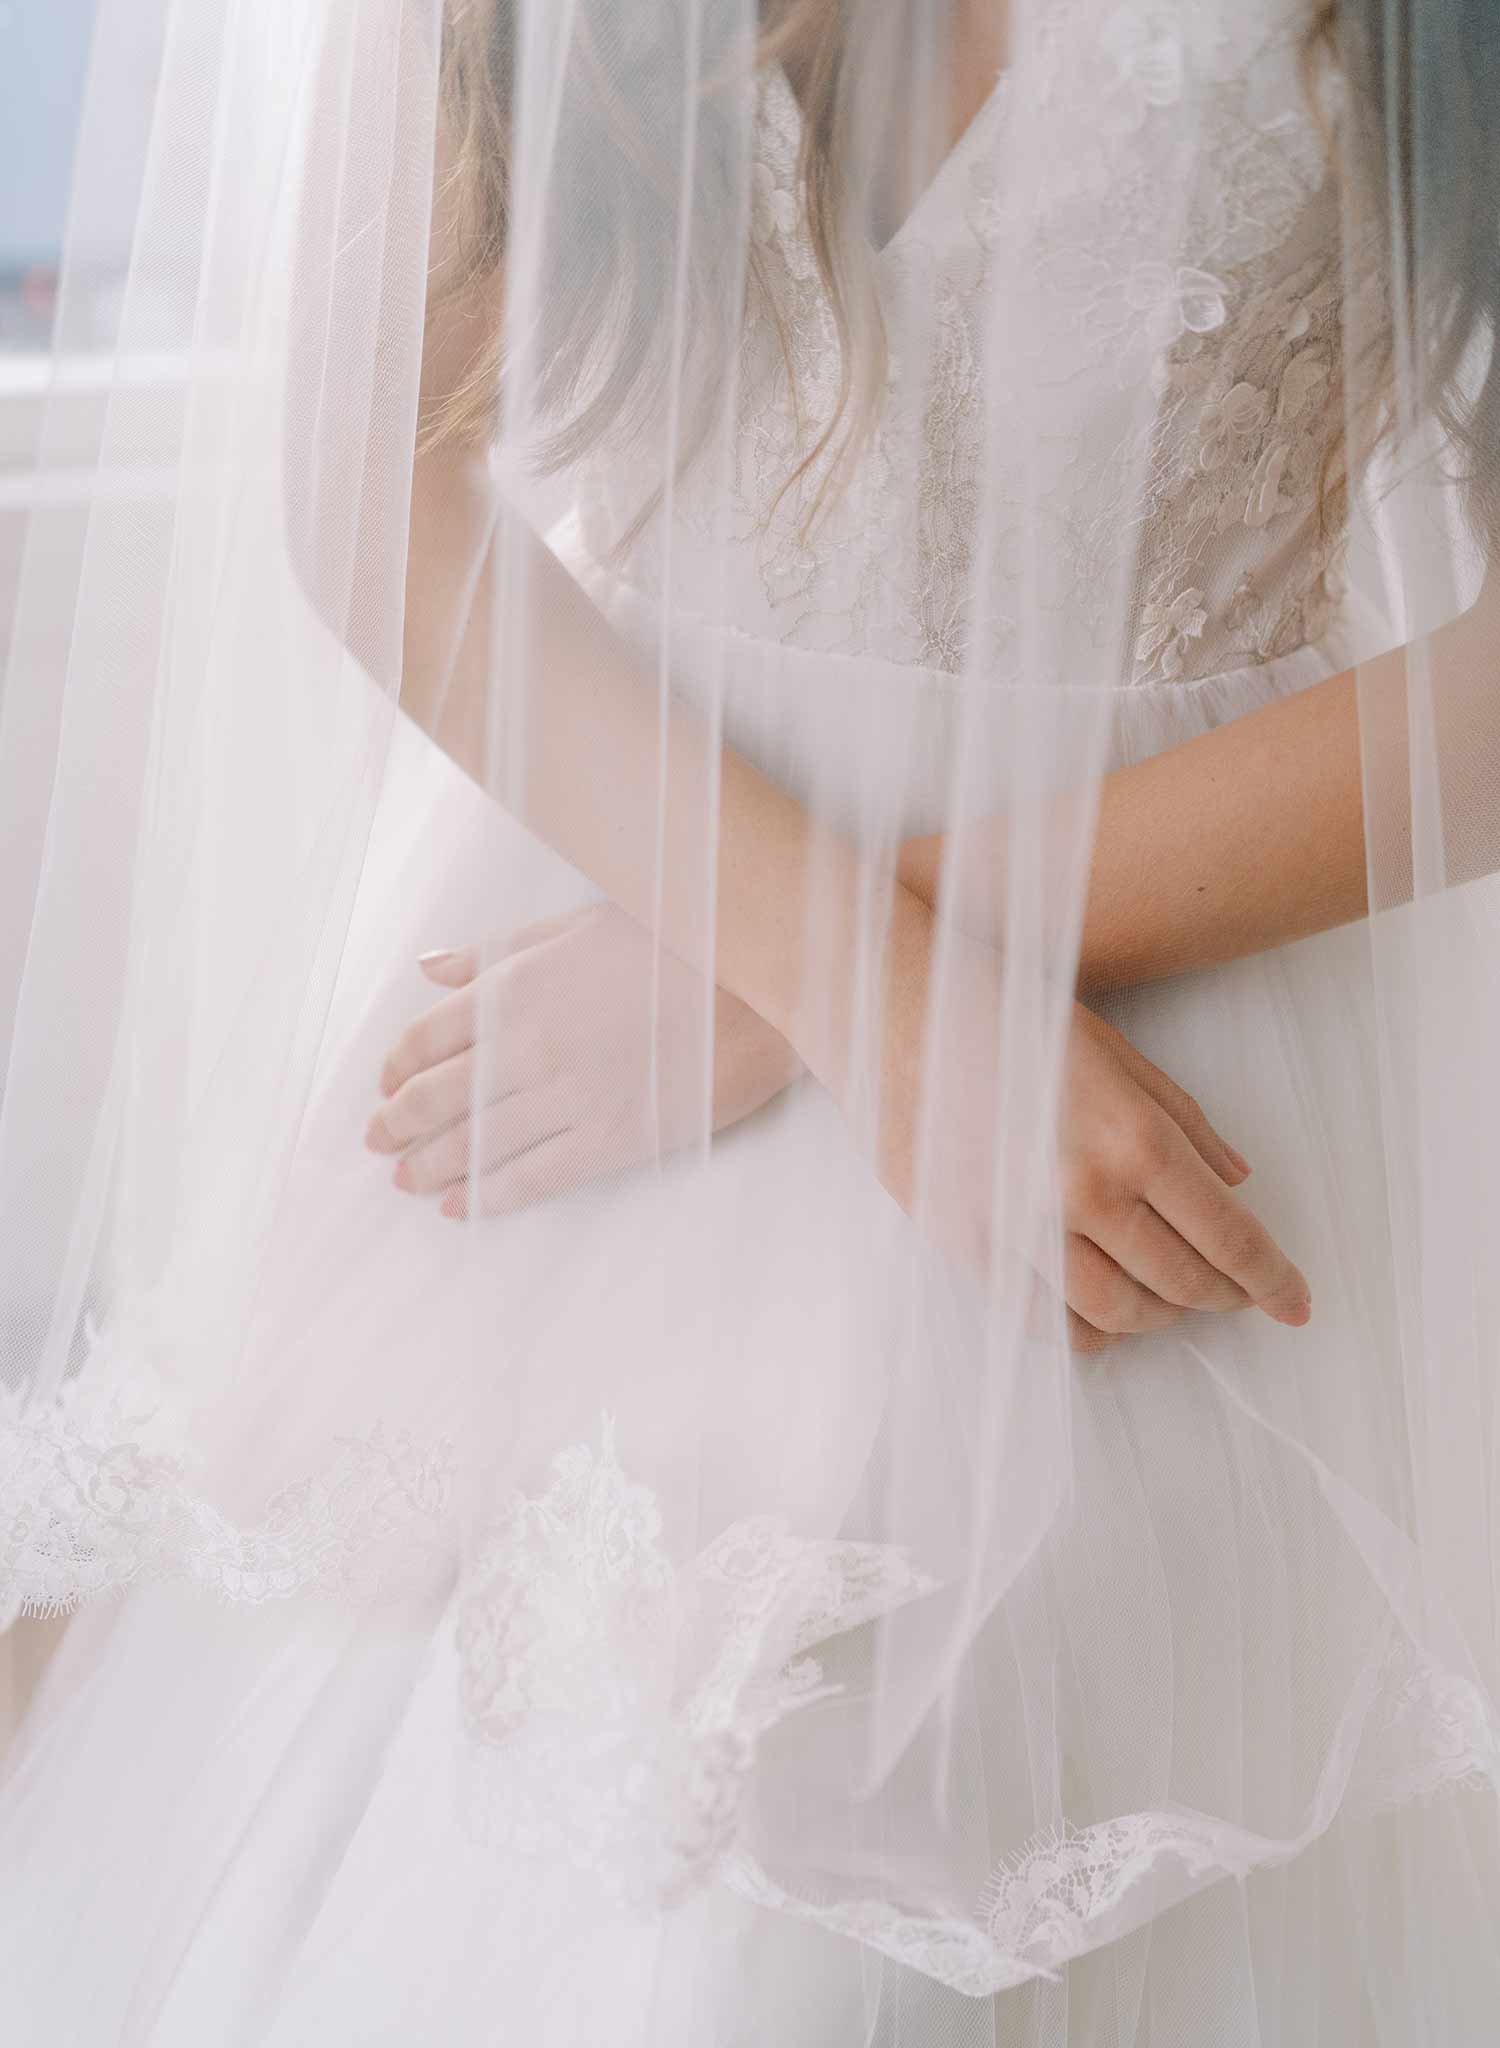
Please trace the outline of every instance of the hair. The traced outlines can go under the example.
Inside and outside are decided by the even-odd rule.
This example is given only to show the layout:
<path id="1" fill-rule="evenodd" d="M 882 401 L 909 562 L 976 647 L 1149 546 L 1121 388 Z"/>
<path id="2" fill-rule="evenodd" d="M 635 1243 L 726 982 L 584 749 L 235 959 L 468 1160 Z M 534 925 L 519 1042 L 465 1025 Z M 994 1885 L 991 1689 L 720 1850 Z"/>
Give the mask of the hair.
<path id="1" fill-rule="evenodd" d="M 791 367 L 789 340 L 755 245 L 736 253 L 712 227 L 735 210 L 750 145 L 742 94 L 727 89 L 752 68 L 784 63 L 804 111 L 798 179 L 804 217 L 838 336 L 841 379 L 832 412 L 786 482 L 829 456 L 818 499 L 832 490 L 875 416 L 885 382 L 886 344 L 861 206 L 873 167 L 858 162 L 857 137 L 878 132 L 878 112 L 869 102 L 871 77 L 912 82 L 914 64 L 953 0 L 882 5 L 861 43 L 885 59 L 858 69 L 847 62 L 851 20 L 861 0 L 757 0 L 755 38 L 746 47 L 743 0 L 662 0 L 647 48 L 636 48 L 621 29 L 619 0 L 579 0 L 564 87 L 570 147 L 556 201 L 575 231 L 587 221 L 588 239 L 552 237 L 533 313 L 537 411 L 553 423 L 535 454 L 543 471 L 563 467 L 606 434 L 646 428 L 675 368 L 688 401 L 681 444 L 688 462 L 712 427 L 715 399 L 709 372 L 725 358 L 725 322 L 742 320 L 745 290 L 759 291 Z M 492 434 L 504 368 L 502 323 L 484 314 L 505 259 L 515 204 L 510 140 L 518 67 L 516 0 L 447 0 L 441 74 L 442 119 L 448 163 L 439 197 L 451 228 L 452 252 L 435 281 L 433 311 L 468 315 L 480 339 L 458 384 L 425 406 L 419 425 L 423 447 Z M 686 109 L 695 100 L 693 215 L 684 265 L 678 200 Z M 689 315 L 681 324 L 685 359 L 674 364 L 668 305 L 685 284 Z"/>
<path id="2" fill-rule="evenodd" d="M 916 1 L 758 0 L 758 37 L 746 48 L 739 0 L 662 0 L 646 50 L 633 49 L 618 0 L 577 0 L 576 37 L 566 72 L 564 118 L 599 148 L 571 150 L 558 203 L 593 232 L 547 249 L 536 317 L 537 399 L 551 426 L 537 457 L 543 469 L 561 467 L 609 432 L 646 428 L 674 367 L 683 369 L 685 463 L 711 430 L 715 393 L 691 371 L 721 359 L 727 321 L 741 317 L 744 291 L 760 289 L 773 320 L 779 319 L 753 247 L 736 255 L 712 229 L 715 206 L 731 211 L 744 171 L 743 95 L 723 90 L 748 64 L 784 63 L 804 112 L 798 182 L 811 245 L 839 337 L 840 380 L 834 409 L 786 482 L 829 457 L 812 516 L 861 443 L 879 407 L 887 362 L 864 213 L 872 167 L 858 160 L 857 137 L 881 131 L 868 80 L 883 76 L 921 85 L 914 39 Z M 1490 549 L 1500 550 L 1500 102 L 1500 10 L 1489 0 L 1319 0 L 1307 33 L 1308 77 L 1327 58 L 1349 83 L 1347 133 L 1329 137 L 1343 175 L 1357 182 L 1383 277 L 1385 313 L 1375 355 L 1358 366 L 1363 389 L 1381 394 L 1382 417 L 1369 438 L 1400 431 L 1402 387 L 1436 412 L 1461 460 L 1473 524 Z M 447 0 L 442 71 L 443 116 L 452 163 L 445 180 L 456 254 L 436 292 L 441 303 L 482 304 L 504 263 L 514 205 L 510 143 L 517 74 L 515 0 Z M 490 318 L 461 383 L 423 415 L 424 444 L 490 434 L 503 371 L 500 325 Z M 694 110 L 695 217 L 685 264 L 679 256 L 678 188 L 688 106 Z M 684 361 L 673 365 L 669 305 L 685 286 Z M 1336 501 L 1351 460 L 1340 445 L 1325 464 L 1326 497 Z M 927 0 L 920 23 L 946 17 L 952 0 Z M 863 56 L 880 44 L 886 63 L 850 63 L 855 42 Z"/>
<path id="3" fill-rule="evenodd" d="M 1500 12 L 1491 0 L 1437 0 L 1418 8 L 1409 0 L 1321 0 L 1310 32 L 1309 53 L 1330 56 L 1349 85 L 1348 145 L 1343 154 L 1346 175 L 1357 183 L 1385 297 L 1386 316 L 1370 359 L 1350 369 L 1381 412 L 1376 432 L 1390 439 L 1426 412 L 1436 416 L 1456 453 L 1473 528 L 1491 555 L 1500 554 L 1500 120 Z"/>

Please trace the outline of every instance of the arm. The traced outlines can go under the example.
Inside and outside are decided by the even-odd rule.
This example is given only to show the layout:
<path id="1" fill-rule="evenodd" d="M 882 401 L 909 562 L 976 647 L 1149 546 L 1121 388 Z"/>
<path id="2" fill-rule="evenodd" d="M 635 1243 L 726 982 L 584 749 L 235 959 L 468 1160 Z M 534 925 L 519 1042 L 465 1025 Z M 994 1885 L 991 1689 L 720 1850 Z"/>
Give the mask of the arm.
<path id="1" fill-rule="evenodd" d="M 1085 992 L 1128 986 L 1253 953 L 1362 916 L 1365 909 L 1365 851 L 1355 676 L 1348 672 L 1107 776 L 1100 790 L 1090 881 L 1081 941 L 1078 983 Z M 943 883 L 944 840 L 936 836 L 906 842 L 897 868 L 903 884 L 924 900 L 937 902 Z M 1005 855 L 1004 821 L 982 828 L 969 856 L 994 867 Z M 985 925 L 993 917 L 969 912 L 965 921 Z"/>
<path id="2" fill-rule="evenodd" d="M 490 613 L 492 533 L 484 522 L 465 533 L 464 503 L 478 509 L 483 496 L 474 477 L 467 492 L 447 489 L 442 574 L 470 615 L 456 657 L 440 630 L 408 643 L 408 706 L 463 767 L 636 921 L 780 1033 L 835 1098 L 849 1108 L 853 1069 L 865 1055 L 878 1057 L 879 1129 L 870 1134 L 878 1177 L 905 1207 L 916 1205 L 949 1247 L 982 1263 L 989 1259 L 1003 970 L 997 951 L 957 933 L 943 943 L 943 1100 L 929 1100 L 929 991 L 939 951 L 936 914 L 913 890 L 866 871 L 859 853 L 679 706 L 663 724 L 659 683 L 535 536 L 515 532 L 525 582 L 525 759 L 492 773 L 486 731 L 494 657 Z M 1246 1171 L 1183 1093 L 1105 1024 L 1074 1006 L 1059 1134 L 1068 1258 L 1067 1294 L 1082 1340 L 1170 1323 L 1185 1308 L 1228 1309 L 1255 1303 L 1293 1327 L 1308 1320 L 1306 1281 L 1228 1191 Z M 553 1076 L 543 1122 L 554 1129 L 559 1040 L 582 1017 L 597 1038 L 598 1020 L 557 939 L 501 960 L 481 997 L 469 981 L 403 1034 L 387 1063 L 371 1144 L 407 1155 L 405 1184 L 430 1192 L 468 1174 L 467 1140 L 453 1157 L 429 1154 L 439 1127 L 467 1114 L 475 1075 L 468 1058 L 481 1033 L 506 1047 L 506 1124 L 485 1134 L 487 1176 L 475 1199 L 502 1208 L 571 1183 L 573 1160 L 532 1159 L 539 1126 L 527 1113 L 530 1066 Z M 889 889 L 883 986 L 869 1016 L 857 1006 L 856 974 L 872 888 Z M 807 932 L 817 931 L 816 974 L 804 985 Z"/>
<path id="3" fill-rule="evenodd" d="M 525 650 L 546 663 L 546 688 L 528 692 L 526 784 L 504 791 L 531 825 L 676 952 L 701 966 L 712 949 L 718 980 L 787 1034 L 797 1028 L 796 941 L 813 864 L 825 899 L 852 901 L 859 880 L 847 850 L 817 833 L 799 807 L 730 751 L 717 760 L 686 712 L 673 716 L 663 748 L 658 688 L 539 540 L 524 535 L 531 618 L 546 621 L 552 645 Z M 1089 991 L 1158 978 L 1268 948 L 1365 914 L 1366 878 L 1358 694 L 1389 691 L 1400 709 L 1404 663 L 1399 655 L 1307 690 L 1106 778 L 1100 793 L 1094 863 L 1082 935 L 1080 984 Z M 481 785 L 493 781 L 489 756 L 493 488 L 483 451 L 450 445 L 419 458 L 414 479 L 403 703 Z M 1445 694 L 1473 728 L 1475 758 L 1494 764 L 1500 745 L 1491 707 L 1500 576 L 1472 613 L 1435 637 Z M 500 308 L 496 301 L 430 318 L 422 397 L 431 406 L 453 388 Z M 911 925 L 939 899 L 945 848 L 940 838 L 911 841 L 899 854 L 896 926 Z M 709 817 L 718 774 L 719 895 L 715 943 L 707 944 L 700 821 Z M 966 872 L 985 874 L 989 902 L 1003 900 L 1004 819 L 965 848 Z M 663 811 L 693 843 L 659 849 L 667 896 L 657 901 L 656 819 Z M 1476 868 L 1500 865 L 1500 832 L 1469 833 Z M 440 197 L 434 220 L 435 278 L 444 277 L 450 228 Z M 658 806 L 663 765 L 673 789 L 670 803 Z M 980 910 L 979 934 L 1002 936 Z M 451 621 L 466 622 L 455 645 Z"/>
<path id="4" fill-rule="evenodd" d="M 1134 985 L 1256 953 L 1365 916 L 1368 904 L 1360 706 L 1382 705 L 1380 747 L 1403 744 L 1408 655 L 1398 651 L 1371 662 L 1361 676 L 1348 671 L 1107 777 L 1101 789 L 1079 968 L 1084 992 Z M 1445 879 L 1461 883 L 1500 866 L 1500 582 L 1492 575 L 1475 607 L 1431 637 L 1450 855 L 1459 865 Z M 934 903 L 941 888 L 944 847 L 940 837 L 908 841 L 897 869 L 906 888 Z M 1398 822 L 1408 773 L 1404 747 L 1398 759 L 1381 763 L 1383 785 L 1396 781 Z M 1382 848 L 1386 876 L 1409 866 L 1409 845 Z M 1003 858 L 1003 827 L 978 857 Z M 1458 787 L 1453 771 L 1461 763 L 1467 787 Z"/>
<path id="5" fill-rule="evenodd" d="M 798 803 L 731 749 L 718 749 L 694 714 L 679 706 L 663 724 L 657 678 L 643 659 L 623 642 L 548 547 L 518 524 L 505 537 L 519 555 L 527 620 L 524 761 L 497 759 L 488 724 L 499 692 L 491 689 L 494 499 L 483 456 L 446 448 L 419 459 L 414 486 L 403 706 L 465 771 L 682 960 L 703 968 L 711 955 L 718 983 L 793 1038 L 801 995 L 800 956 L 809 888 L 849 907 L 849 948 L 861 879 L 853 849 L 818 826 Z M 712 936 L 706 914 L 704 826 L 717 811 L 718 888 Z M 447 623 L 457 615 L 467 621 L 458 640 Z"/>

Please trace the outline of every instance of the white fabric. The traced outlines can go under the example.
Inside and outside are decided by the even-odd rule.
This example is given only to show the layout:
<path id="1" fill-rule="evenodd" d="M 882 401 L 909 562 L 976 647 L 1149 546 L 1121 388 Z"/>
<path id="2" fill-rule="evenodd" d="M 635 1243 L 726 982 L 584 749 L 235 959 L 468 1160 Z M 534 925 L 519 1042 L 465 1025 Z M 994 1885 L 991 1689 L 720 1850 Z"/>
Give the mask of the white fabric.
<path id="1" fill-rule="evenodd" d="M 966 2048 L 978 2043 L 1153 2048 L 1478 2048 L 1500 2007 L 1494 1283 L 1472 1255 L 1499 1211 L 1492 1150 L 1500 890 L 1487 878 L 1294 946 L 1109 999 L 1106 1014 L 1252 1154 L 1254 1210 L 1313 1280 L 1313 1326 L 1213 1315 L 1083 1362 L 932 1245 L 872 1176 L 859 1135 L 808 1077 L 743 1125 L 642 1172 L 461 1229 L 397 1192 L 359 1144 L 384 1053 L 433 998 L 415 955 L 524 926 L 598 894 L 383 701 L 395 657 L 364 583 L 400 557 L 421 305 L 396 304 L 391 268 L 415 263 L 427 201 L 403 179 L 432 137 L 425 23 L 394 43 L 330 5 L 322 38 L 272 9 L 297 89 L 390 118 L 348 150 L 330 224 L 272 206 L 228 400 L 185 426 L 184 471 L 219 523 L 174 526 L 140 789 L 168 806 L 118 938 L 119 1009 L 93 1035 L 83 1155 L 54 1169 L 6 1307 L 43 1305 L 52 1325 L 0 1435 L 9 1602 L 82 1607 L 12 1754 L 0 1798 L 0 2014 L 8 2037 L 100 2048 L 606 2041 L 662 2048 Z M 607 435 L 564 473 L 556 555 L 682 705 L 859 847 L 1015 814 L 1008 1052 L 994 1163 L 1023 1255 L 1048 1242 L 1047 1167 L 1028 1179 L 1057 1080 L 1045 971 L 1070 942 L 1087 828 L 1053 857 L 1027 837 L 1044 801 L 1381 652 L 1397 630 L 1371 542 L 1321 525 L 1322 456 L 1339 421 L 1357 265 L 1299 63 L 1302 8 L 1079 5 L 1037 9 L 1032 40 L 874 260 L 893 361 L 878 427 L 818 521 L 819 468 L 785 479 L 834 402 L 838 343 L 797 196 L 798 101 L 774 68 L 755 86 L 742 211 L 758 253 L 727 417 L 640 527 L 645 435 Z M 334 425 L 390 450 L 316 489 L 381 491 L 379 539 L 351 512 L 341 623 L 266 538 L 298 468 L 280 452 L 224 500 L 212 457 L 321 435 L 328 398 L 252 370 L 296 323 L 293 246 L 322 230 L 340 255 L 362 231 L 389 364 Z M 34 1159 L 32 1103 L 87 1093 L 34 994 L 48 922 L 34 913 L 0 1157 L 12 1217 Z M 526 175 L 565 195 L 575 9 L 531 11 L 521 75 Z M 546 412 L 529 327 L 548 272 L 518 229 L 502 480 Z M 503 533 L 495 673 L 546 663 L 542 608 Z M 55 806 L 94 795 L 71 743 L 74 666 L 33 912 L 70 842 Z M 104 1258 L 87 1239 L 110 1172 L 122 1174 Z M 179 41 L 217 13 L 167 9 Z M 1418 1013 L 1392 1004 L 1417 959 Z"/>

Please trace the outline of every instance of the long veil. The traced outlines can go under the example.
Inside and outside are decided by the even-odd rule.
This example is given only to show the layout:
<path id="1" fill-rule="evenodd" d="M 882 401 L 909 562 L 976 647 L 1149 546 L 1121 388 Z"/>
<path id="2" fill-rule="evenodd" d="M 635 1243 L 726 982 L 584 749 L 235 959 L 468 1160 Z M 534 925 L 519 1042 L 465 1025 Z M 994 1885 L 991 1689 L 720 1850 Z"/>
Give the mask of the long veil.
<path id="1" fill-rule="evenodd" d="M 1184 1926 L 1202 1972 L 1296 2002 L 1338 1926 L 1369 1969 L 1336 1993 L 1393 2041 L 1479 2042 L 1497 1981 L 1500 1045 L 1496 637 L 1485 600 L 1485 472 L 1494 223 L 1463 246 L 1450 193 L 1485 142 L 1472 95 L 1500 72 L 1482 7 L 1361 5 L 1323 42 L 1308 7 L 1014 0 L 999 77 L 948 120 L 958 10 L 895 6 L 761 7 L 748 0 L 101 0 L 43 395 L 2 498 L 8 609 L 0 718 L 0 1611 L 73 1615 L 7 1780 L 7 1971 L 35 1988 L 82 1924 L 139 2040 L 163 2040 L 203 1961 L 164 1929 L 198 1847 L 208 1956 L 239 1899 L 262 1899 L 244 2038 L 507 2040 L 793 2041 L 825 1948 L 846 2001 L 816 2040 L 969 2041 L 992 1994 L 1015 1993 L 998 2039 L 1060 2039 L 1067 1997 L 1112 2041 L 1180 2038 L 1150 1962 L 1163 1925 Z M 1068 1308 L 1068 1160 L 1059 1143 L 1104 778 L 1343 669 L 1356 672 L 1371 917 L 1338 933 L 1096 1003 L 1256 1164 L 1242 1199 L 1310 1277 L 1313 1323 L 1288 1329 L 1251 1308 L 1096 1348 Z M 393 1089 L 464 1052 L 444 1184 L 419 1200 L 362 1139 Z M 716 1132 L 716 1095 L 734 1019 L 787 1041 L 786 1087 Z M 408 2017 L 348 2021 L 374 1959 L 406 1942 L 435 1957 Z M 256 1855 L 303 1825 L 317 1836 L 301 1888 L 257 1894 Z M 917 905 L 928 981 L 914 1050 L 892 1022 Z M 475 947 L 461 1037 L 418 955 Z M 110 1846 L 86 1876 L 21 1881 L 73 1827 Z M 1470 1942 L 1437 2012 L 1397 1963 Z M 181 1755 L 182 1801 L 152 1808 L 132 1757 Z M 590 1154 L 566 1104 L 591 1086 L 620 1109 Z M 738 1983 L 743 2033 L 706 2015 L 716 1966 Z M 909 850 L 942 834 L 939 886 L 921 898 Z M 389 1814 L 418 1815 L 401 1869 L 379 1851 Z M 243 1742 L 233 1792 L 205 1792 L 209 1758 Z M 1263 2006 L 1244 2039 L 1298 2040 Z M 571 974 L 539 1024 L 527 989 Z M 139 1865 L 119 1920 L 106 1875 Z M 754 1964 L 771 1925 L 792 1961 Z"/>

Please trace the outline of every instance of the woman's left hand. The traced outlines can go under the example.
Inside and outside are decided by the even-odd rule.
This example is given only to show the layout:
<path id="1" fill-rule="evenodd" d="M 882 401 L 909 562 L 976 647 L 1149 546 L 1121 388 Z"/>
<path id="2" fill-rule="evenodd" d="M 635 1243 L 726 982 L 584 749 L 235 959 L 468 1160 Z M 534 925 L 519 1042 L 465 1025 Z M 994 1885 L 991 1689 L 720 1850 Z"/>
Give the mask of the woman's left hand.
<path id="1" fill-rule="evenodd" d="M 385 1100 L 367 1127 L 366 1142 L 376 1152 L 401 1154 L 394 1185 L 408 1192 L 440 1196 L 444 1215 L 501 1214 L 556 1196 L 597 1177 L 656 1160 L 754 1112 L 797 1077 L 802 1064 L 783 1038 L 749 1007 L 719 989 L 709 1010 L 703 977 L 659 950 L 646 932 L 611 904 L 603 903 L 520 930 L 498 945 L 425 955 L 419 964 L 431 980 L 453 991 L 405 1030 L 386 1060 L 380 1083 Z M 711 1103 L 704 1033 L 714 1036 Z"/>

